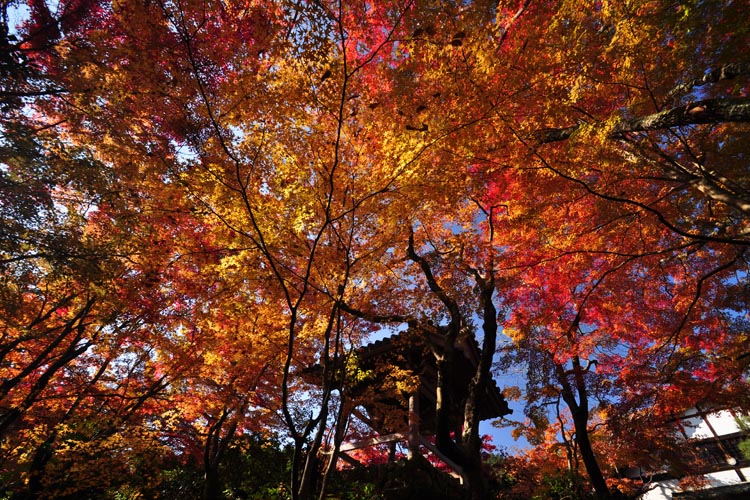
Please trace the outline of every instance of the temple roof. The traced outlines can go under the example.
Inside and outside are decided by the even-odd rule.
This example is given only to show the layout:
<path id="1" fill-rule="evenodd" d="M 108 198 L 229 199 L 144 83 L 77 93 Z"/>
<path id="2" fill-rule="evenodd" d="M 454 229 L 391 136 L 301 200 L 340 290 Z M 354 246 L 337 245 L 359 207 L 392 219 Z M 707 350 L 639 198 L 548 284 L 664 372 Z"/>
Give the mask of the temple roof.
<path id="1" fill-rule="evenodd" d="M 370 380 L 367 384 L 383 384 L 384 379 L 389 376 L 388 366 L 409 371 L 419 376 L 420 414 L 423 429 L 429 431 L 435 416 L 437 377 L 437 368 L 436 357 L 443 353 L 446 337 L 437 331 L 411 328 L 407 330 L 366 345 L 357 350 L 358 362 L 363 369 L 375 370 L 377 366 L 386 367 L 385 373 L 376 374 L 375 380 Z M 453 418 L 457 427 L 463 420 L 463 406 L 469 384 L 474 375 L 480 359 L 480 349 L 472 335 L 462 335 L 456 343 L 456 349 L 461 355 L 454 359 L 452 383 L 449 387 Z M 512 413 L 494 379 L 490 378 L 490 382 L 478 402 L 480 419 L 485 420 L 503 416 Z M 374 401 L 365 401 L 361 403 L 376 420 L 379 413 L 386 411 L 406 411 L 406 398 L 394 398 L 392 394 L 383 392 L 379 401 L 377 394 Z M 393 431 L 387 428 L 378 431 Z"/>

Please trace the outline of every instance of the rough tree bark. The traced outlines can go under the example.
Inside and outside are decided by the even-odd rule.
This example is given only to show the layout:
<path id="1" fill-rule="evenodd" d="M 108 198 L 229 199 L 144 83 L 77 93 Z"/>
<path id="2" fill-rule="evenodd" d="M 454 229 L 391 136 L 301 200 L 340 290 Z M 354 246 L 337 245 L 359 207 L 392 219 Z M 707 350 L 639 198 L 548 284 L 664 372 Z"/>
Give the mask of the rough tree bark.
<path id="1" fill-rule="evenodd" d="M 628 133 L 666 129 L 665 128 L 702 124 L 733 122 L 750 122 L 750 98 L 716 98 L 693 102 L 687 105 L 672 108 L 644 116 L 620 120 L 609 130 L 609 136 L 613 138 L 621 137 Z M 566 140 L 572 137 L 575 133 L 584 128 L 587 124 L 579 124 L 571 127 L 541 130 L 534 133 L 534 139 L 541 144 L 556 142 Z M 597 124 L 602 128 L 606 124 Z"/>

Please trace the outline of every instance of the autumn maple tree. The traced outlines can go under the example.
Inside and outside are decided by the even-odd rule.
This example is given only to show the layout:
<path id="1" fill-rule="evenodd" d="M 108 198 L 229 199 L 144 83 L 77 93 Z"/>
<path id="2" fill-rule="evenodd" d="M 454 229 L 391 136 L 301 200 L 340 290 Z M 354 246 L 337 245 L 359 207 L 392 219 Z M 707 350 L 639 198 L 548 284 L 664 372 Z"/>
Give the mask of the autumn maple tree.
<path id="1" fill-rule="evenodd" d="M 91 15 L 102 7 L 91 3 L 61 3 L 55 18 L 43 2 L 31 4 L 31 18 L 14 30 L 7 20 L 14 5 L 3 4 L 5 63 L 3 78 L 2 206 L 3 226 L 2 251 L 2 356 L 3 362 L 2 417 L 4 489 L 31 495 L 62 495 L 120 484 L 136 464 L 118 451 L 126 440 L 135 454 L 151 449 L 143 481 L 148 485 L 159 476 L 158 466 L 164 449 L 149 420 L 158 416 L 167 386 L 180 378 L 184 366 L 169 366 L 172 349 L 163 334 L 175 328 L 191 297 L 176 283 L 163 285 L 185 271 L 175 249 L 183 238 L 172 231 L 177 227 L 197 229 L 187 208 L 179 206 L 182 195 L 162 188 L 157 202 L 139 173 L 137 157 L 125 164 L 112 158 L 112 141 L 76 141 L 63 113 L 70 108 L 67 96 L 77 91 L 58 65 L 66 49 L 60 29 L 69 37 L 87 33 Z M 201 247 L 206 242 L 200 237 L 189 244 Z M 195 249 L 184 247 L 179 251 L 189 255 Z M 110 471 L 111 475 L 99 474 L 98 469 Z"/>
<path id="2" fill-rule="evenodd" d="M 619 430 L 618 436 L 644 437 L 627 428 L 655 426 L 703 399 L 717 405 L 741 404 L 747 368 L 745 352 L 747 308 L 744 279 L 746 272 L 746 172 L 734 144 L 747 134 L 745 62 L 736 48 L 745 44 L 746 30 L 734 23 L 737 5 L 674 5 L 670 3 L 593 3 L 588 10 L 561 2 L 547 22 L 531 15 L 525 35 L 510 41 L 522 50 L 548 54 L 544 61 L 521 58 L 519 64 L 533 66 L 533 82 L 509 103 L 521 106 L 500 120 L 519 145 L 502 176 L 494 177 L 489 199 L 509 205 L 508 225 L 502 228 L 517 245 L 507 245 L 504 264 L 523 270 L 505 293 L 516 306 L 507 319 L 506 330 L 514 340 L 513 360 L 529 363 L 529 415 L 545 414 L 544 405 L 561 397 L 571 411 L 582 459 L 599 497 L 608 497 L 600 458 L 589 443 L 592 411 L 605 411 L 607 425 Z M 712 31 L 700 23 L 712 18 Z"/>
<path id="3" fill-rule="evenodd" d="M 477 401 L 491 380 L 491 367 L 524 367 L 527 432 L 539 445 L 528 463 L 535 469 L 547 450 L 558 457 L 537 467 L 584 468 L 598 498 L 610 498 L 616 461 L 645 463 L 636 440 L 673 446 L 653 430 L 695 403 L 746 405 L 747 376 L 748 177 L 747 158 L 749 64 L 743 2 L 595 1 L 434 2 L 425 0 L 354 2 L 161 0 L 3 2 L 0 29 L 0 194 L 0 309 L 0 425 L 3 490 L 21 495 L 102 494 L 129 487 L 156 492 L 170 464 L 199 464 L 204 499 L 222 498 L 222 465 L 250 435 L 292 444 L 287 493 L 292 499 L 324 498 L 338 452 L 347 424 L 346 367 L 372 332 L 385 328 L 438 332 L 446 341 L 438 359 L 436 446 L 464 469 L 471 498 L 486 498 Z M 482 359 L 462 401 L 463 425 L 458 434 L 446 424 L 455 343 L 466 335 L 476 339 Z M 126 471 L 140 477 L 141 486 L 125 484 Z M 92 472 L 112 470 L 105 482 Z M 608 435 L 622 441 L 608 449 Z"/>

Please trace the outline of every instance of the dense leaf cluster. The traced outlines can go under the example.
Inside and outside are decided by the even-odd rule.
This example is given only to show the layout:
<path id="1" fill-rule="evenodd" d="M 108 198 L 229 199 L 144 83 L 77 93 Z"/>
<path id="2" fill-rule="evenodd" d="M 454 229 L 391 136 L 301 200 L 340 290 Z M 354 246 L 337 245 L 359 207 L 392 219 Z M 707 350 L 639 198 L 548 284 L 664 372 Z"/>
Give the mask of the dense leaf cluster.
<path id="1" fill-rule="evenodd" d="M 598 499 L 637 495 L 649 482 L 622 479 L 618 471 L 627 466 L 692 471 L 701 468 L 670 430 L 676 416 L 693 406 L 747 409 L 750 326 L 750 69 L 745 1 L 649 0 L 356 1 L 228 0 L 8 0 L 0 6 L 0 489 L 11 498 L 327 498 L 392 498 L 436 488 L 449 497 L 556 498 L 593 492 Z M 460 467 L 465 488 L 439 487 L 444 477 L 416 463 L 391 465 L 386 478 L 340 474 L 342 442 L 370 436 L 374 427 L 406 432 L 404 408 L 419 375 L 414 366 L 429 366 L 436 379 L 424 387 L 435 420 L 424 425 L 439 451 Z M 502 421 L 531 444 L 525 452 L 487 463 L 479 430 L 481 400 L 494 386 L 493 375 L 509 375 L 506 398 L 521 400 L 525 415 Z M 375 361 L 359 367 L 359 350 L 371 336 L 405 331 L 431 339 L 428 364 Z M 468 355 L 474 362 L 469 382 L 456 382 Z M 367 399 L 393 406 L 366 416 Z"/>

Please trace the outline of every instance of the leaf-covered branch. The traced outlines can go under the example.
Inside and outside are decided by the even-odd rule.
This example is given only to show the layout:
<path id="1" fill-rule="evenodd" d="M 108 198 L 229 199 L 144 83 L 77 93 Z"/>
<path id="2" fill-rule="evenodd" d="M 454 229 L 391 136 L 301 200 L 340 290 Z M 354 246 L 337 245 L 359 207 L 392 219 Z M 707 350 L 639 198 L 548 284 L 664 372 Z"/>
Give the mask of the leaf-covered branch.
<path id="1" fill-rule="evenodd" d="M 615 138 L 625 136 L 630 133 L 651 131 L 702 124 L 713 124 L 739 122 L 745 123 L 750 121 L 750 98 L 711 98 L 672 108 L 649 115 L 632 118 L 627 118 L 616 120 L 613 125 L 600 124 L 596 126 L 607 128 L 608 137 Z M 539 130 L 533 133 L 533 137 L 538 143 L 543 144 L 567 140 L 586 127 L 592 126 L 583 124 L 564 128 Z"/>

